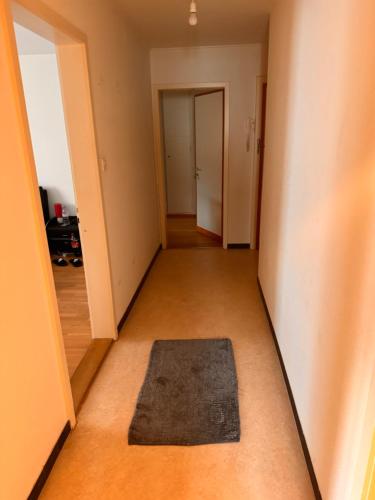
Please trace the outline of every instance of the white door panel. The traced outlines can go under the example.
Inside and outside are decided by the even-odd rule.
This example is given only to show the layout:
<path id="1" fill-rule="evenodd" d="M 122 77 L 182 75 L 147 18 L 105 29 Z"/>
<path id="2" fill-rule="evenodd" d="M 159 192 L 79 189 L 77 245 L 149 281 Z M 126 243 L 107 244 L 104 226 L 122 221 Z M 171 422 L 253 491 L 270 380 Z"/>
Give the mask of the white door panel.
<path id="1" fill-rule="evenodd" d="M 193 103 L 191 94 L 176 93 L 170 94 L 165 93 L 163 97 L 164 134 L 165 146 L 166 183 L 167 199 L 167 208 L 169 214 L 196 213 L 196 188 L 194 158 L 193 151 Z"/>
<path id="2" fill-rule="evenodd" d="M 223 99 L 224 95 L 223 90 L 211 93 L 202 95 L 195 97 L 195 131 L 196 153 L 197 191 L 197 225 L 217 235 L 222 236 L 222 179 L 223 157 Z"/>

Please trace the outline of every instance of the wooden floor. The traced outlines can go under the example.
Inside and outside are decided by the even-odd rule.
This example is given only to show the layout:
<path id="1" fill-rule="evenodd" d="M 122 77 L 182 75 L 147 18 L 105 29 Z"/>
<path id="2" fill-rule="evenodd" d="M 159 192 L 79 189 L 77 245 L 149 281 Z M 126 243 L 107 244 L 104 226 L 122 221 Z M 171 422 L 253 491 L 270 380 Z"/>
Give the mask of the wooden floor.
<path id="1" fill-rule="evenodd" d="M 70 378 L 72 376 L 83 357 L 87 351 L 92 341 L 86 285 L 83 267 L 77 268 L 73 267 L 70 263 L 65 267 L 59 267 L 52 263 L 56 291 L 66 355 Z"/>
<path id="2" fill-rule="evenodd" d="M 200 233 L 196 229 L 196 216 L 192 215 L 193 216 L 167 216 L 167 244 L 168 248 L 188 248 L 211 247 L 221 247 L 223 244 L 219 241 Z"/>

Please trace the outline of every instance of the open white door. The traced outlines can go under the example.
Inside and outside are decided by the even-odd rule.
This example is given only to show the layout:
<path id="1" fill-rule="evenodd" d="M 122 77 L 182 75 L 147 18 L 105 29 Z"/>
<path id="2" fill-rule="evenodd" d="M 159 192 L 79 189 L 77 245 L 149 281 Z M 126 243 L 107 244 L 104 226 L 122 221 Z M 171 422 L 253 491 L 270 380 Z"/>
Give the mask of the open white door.
<path id="1" fill-rule="evenodd" d="M 220 90 L 195 96 L 195 133 L 196 155 L 197 201 L 197 227 L 208 234 L 210 233 L 214 236 L 222 237 L 222 203 L 223 147 L 224 91 Z"/>
<path id="2" fill-rule="evenodd" d="M 195 173 L 193 138 L 193 107 L 191 92 L 172 92 L 163 94 L 163 117 L 165 152 L 166 180 L 167 198 L 167 214 L 196 214 L 196 182 L 194 177 Z"/>

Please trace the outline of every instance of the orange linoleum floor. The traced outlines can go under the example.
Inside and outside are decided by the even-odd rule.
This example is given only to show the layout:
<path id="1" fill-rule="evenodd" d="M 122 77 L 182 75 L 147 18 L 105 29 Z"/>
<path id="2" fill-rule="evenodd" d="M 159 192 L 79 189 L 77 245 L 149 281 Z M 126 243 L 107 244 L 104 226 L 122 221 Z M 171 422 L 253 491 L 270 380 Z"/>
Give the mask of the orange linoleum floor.
<path id="1" fill-rule="evenodd" d="M 78 424 L 67 440 L 41 495 L 41 499 L 134 500 L 313 500 L 314 496 L 277 355 L 257 287 L 257 253 L 245 250 L 226 251 L 219 248 L 166 250 L 160 254 L 116 343 L 112 347 L 78 415 Z M 187 447 L 159 446 L 127 446 L 127 433 L 139 391 L 144 379 L 152 343 L 155 339 L 202 338 L 227 337 L 232 338 L 238 375 L 241 428 L 241 442 L 237 443 Z"/>

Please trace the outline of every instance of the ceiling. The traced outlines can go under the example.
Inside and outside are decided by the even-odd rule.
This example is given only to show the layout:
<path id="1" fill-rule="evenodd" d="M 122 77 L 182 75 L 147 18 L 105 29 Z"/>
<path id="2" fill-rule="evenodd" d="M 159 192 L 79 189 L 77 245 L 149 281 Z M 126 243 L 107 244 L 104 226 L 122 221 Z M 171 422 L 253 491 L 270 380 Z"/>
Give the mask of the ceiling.
<path id="1" fill-rule="evenodd" d="M 18 53 L 22 55 L 39 54 L 50 54 L 55 52 L 55 48 L 54 44 L 45 39 L 31 31 L 16 23 L 14 23 L 15 32 L 18 51 Z"/>
<path id="2" fill-rule="evenodd" d="M 261 42 L 267 39 L 269 13 L 273 0 L 197 0 L 198 20 L 198 25 L 194 27 L 189 26 L 188 21 L 190 0 L 117 0 L 131 23 L 145 41 L 149 47 L 173 47 L 207 45 L 237 44 Z"/>

